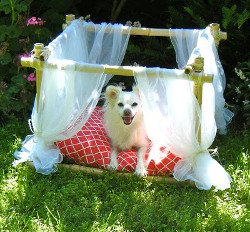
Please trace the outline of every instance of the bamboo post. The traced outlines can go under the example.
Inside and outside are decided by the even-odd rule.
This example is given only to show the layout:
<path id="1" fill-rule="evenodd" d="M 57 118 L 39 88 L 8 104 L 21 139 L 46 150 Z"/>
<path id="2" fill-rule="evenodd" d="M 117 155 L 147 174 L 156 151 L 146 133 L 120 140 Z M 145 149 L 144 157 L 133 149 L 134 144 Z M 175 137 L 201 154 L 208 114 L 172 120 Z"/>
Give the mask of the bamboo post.
<path id="1" fill-rule="evenodd" d="M 40 58 L 39 60 L 40 55 L 42 52 L 44 48 L 44 44 L 40 43 L 36 43 L 34 46 L 34 53 L 35 53 L 33 58 L 33 62 L 37 64 L 36 67 L 36 90 L 37 94 L 36 95 L 37 109 L 38 111 L 38 106 L 40 95 L 40 90 L 42 75 L 42 67 L 40 65 Z"/>
<path id="2" fill-rule="evenodd" d="M 203 82 L 201 78 L 199 80 L 194 81 L 194 83 L 193 92 L 197 99 L 199 104 L 200 110 L 202 105 L 202 100 Z M 202 74 L 204 65 L 204 59 L 203 57 L 199 57 L 195 59 L 195 62 L 192 67 L 195 72 L 200 74 L 200 75 L 202 78 Z M 198 141 L 200 145 L 201 143 L 201 125 L 200 121 L 201 119 L 197 118 L 200 116 L 196 115 L 197 119 L 196 120 L 196 132 L 198 129 Z"/>
<path id="3" fill-rule="evenodd" d="M 28 58 L 29 59 L 24 59 L 24 56 L 21 60 L 21 63 L 23 67 L 31 67 L 36 69 L 36 93 L 37 109 L 38 111 L 38 106 L 40 95 L 40 89 L 42 78 L 43 66 L 44 62 L 48 57 L 50 53 L 48 48 L 43 46 L 45 45 L 41 43 L 38 43 L 34 44 L 34 50 L 33 48 L 34 54 L 33 56 Z"/>
<path id="4" fill-rule="evenodd" d="M 67 14 L 66 17 L 66 23 L 62 25 L 62 29 L 65 30 L 66 27 L 75 19 L 75 15 L 73 14 Z"/>
<path id="5" fill-rule="evenodd" d="M 212 23 L 209 25 L 211 33 L 214 38 L 216 47 L 218 48 L 220 40 L 222 39 L 225 40 L 227 39 L 227 33 L 225 32 L 221 32 L 220 29 L 220 24 L 216 23 Z"/>

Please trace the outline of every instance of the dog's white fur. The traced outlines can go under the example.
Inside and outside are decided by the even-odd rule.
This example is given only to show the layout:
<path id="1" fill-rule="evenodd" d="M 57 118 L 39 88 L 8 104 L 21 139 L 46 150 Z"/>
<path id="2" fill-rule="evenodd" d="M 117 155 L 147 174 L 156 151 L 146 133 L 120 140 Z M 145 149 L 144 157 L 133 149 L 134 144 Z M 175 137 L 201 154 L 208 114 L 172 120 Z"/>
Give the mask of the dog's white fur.
<path id="1" fill-rule="evenodd" d="M 111 140 L 112 148 L 111 157 L 109 167 L 109 169 L 113 170 L 117 170 L 118 166 L 117 155 L 122 151 L 127 150 L 136 149 L 137 153 L 137 162 L 136 167 L 135 174 L 141 177 L 146 175 L 145 158 L 145 153 L 147 149 L 148 144 L 148 140 L 146 132 L 140 100 L 139 95 L 139 91 L 137 87 L 134 87 L 132 92 L 125 92 L 119 87 L 112 86 L 108 86 L 106 90 L 106 99 L 104 107 L 104 123 L 107 133 Z"/>

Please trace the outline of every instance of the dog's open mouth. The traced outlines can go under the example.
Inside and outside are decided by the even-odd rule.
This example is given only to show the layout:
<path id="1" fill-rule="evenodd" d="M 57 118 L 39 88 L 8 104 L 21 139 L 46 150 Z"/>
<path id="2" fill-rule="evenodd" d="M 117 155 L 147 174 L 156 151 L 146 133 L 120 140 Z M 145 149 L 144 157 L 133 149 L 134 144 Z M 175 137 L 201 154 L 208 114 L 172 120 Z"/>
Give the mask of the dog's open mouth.
<path id="1" fill-rule="evenodd" d="M 132 122 L 134 118 L 135 117 L 129 116 L 125 116 L 121 118 L 123 119 L 125 125 L 130 125 Z"/>

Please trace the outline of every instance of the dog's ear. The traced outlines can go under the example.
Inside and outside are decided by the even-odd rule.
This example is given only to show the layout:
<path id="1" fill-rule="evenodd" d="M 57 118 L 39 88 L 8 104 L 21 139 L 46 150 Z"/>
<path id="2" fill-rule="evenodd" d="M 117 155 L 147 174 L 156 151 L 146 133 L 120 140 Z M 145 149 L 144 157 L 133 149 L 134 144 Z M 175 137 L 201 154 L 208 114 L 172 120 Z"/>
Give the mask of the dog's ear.
<path id="1" fill-rule="evenodd" d="M 133 85 L 133 91 L 140 99 L 139 89 L 136 85 Z"/>
<path id="2" fill-rule="evenodd" d="M 106 89 L 106 98 L 110 100 L 116 100 L 121 91 L 122 91 L 120 87 L 110 86 L 109 85 Z"/>

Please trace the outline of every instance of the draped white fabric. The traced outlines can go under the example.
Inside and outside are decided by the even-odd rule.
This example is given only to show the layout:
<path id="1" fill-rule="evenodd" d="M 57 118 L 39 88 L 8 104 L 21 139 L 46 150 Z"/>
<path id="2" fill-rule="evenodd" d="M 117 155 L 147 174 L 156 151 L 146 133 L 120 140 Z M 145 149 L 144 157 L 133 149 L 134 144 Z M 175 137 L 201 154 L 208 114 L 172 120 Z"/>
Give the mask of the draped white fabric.
<path id="1" fill-rule="evenodd" d="M 18 160 L 14 162 L 14 165 L 27 160 L 33 161 L 36 171 L 44 174 L 48 174 L 57 170 L 56 165 L 63 160 L 59 150 L 54 144 L 54 142 L 67 139 L 73 136 L 80 130 L 87 120 L 98 102 L 103 87 L 112 76 L 101 73 L 93 73 L 79 72 L 75 71 L 76 62 L 97 64 L 120 65 L 124 56 L 129 38 L 129 34 L 122 34 L 122 24 L 114 25 L 103 23 L 101 25 L 74 20 L 59 36 L 48 45 L 51 52 L 49 59 L 44 64 L 38 109 L 35 101 L 32 113 L 32 124 L 34 132 L 34 136 L 29 137 L 23 142 L 23 146 L 20 152 L 15 152 L 15 156 Z M 57 65 L 58 69 L 52 68 L 53 64 Z M 67 66 L 66 70 L 61 69 L 62 66 Z M 111 33 L 104 33 L 108 30 Z"/>
<path id="2" fill-rule="evenodd" d="M 203 91 L 203 98 L 202 109 L 200 109 L 198 102 L 193 93 L 193 82 L 186 80 L 181 80 L 180 72 L 177 69 L 175 73 L 171 70 L 165 70 L 158 68 L 154 68 L 157 73 L 157 78 L 148 77 L 146 69 L 137 72 L 136 77 L 136 81 L 139 88 L 148 136 L 154 142 L 152 153 L 148 156 L 152 159 L 157 160 L 158 156 L 157 152 L 159 147 L 164 146 L 168 147 L 172 153 L 182 158 L 176 165 L 174 169 L 174 178 L 179 181 L 183 181 L 189 179 L 195 181 L 196 185 L 199 189 L 209 189 L 213 186 L 222 190 L 230 187 L 230 177 L 219 163 L 212 158 L 208 151 L 208 149 L 212 143 L 216 134 L 215 111 L 215 96 L 214 89 L 212 84 L 204 84 Z M 201 124 L 201 145 L 198 141 L 198 125 Z"/>
<path id="3" fill-rule="evenodd" d="M 228 123 L 230 123 L 233 113 L 225 107 L 225 100 L 223 95 L 225 88 L 226 83 L 224 71 L 220 61 L 213 37 L 210 32 L 210 28 L 208 27 L 203 30 L 177 29 L 171 29 L 171 40 L 174 46 L 176 53 L 176 57 L 177 63 L 179 68 L 184 68 L 188 63 L 193 63 L 195 58 L 200 56 L 204 58 L 204 72 L 207 74 L 214 74 L 214 79 L 213 83 L 215 92 L 215 117 L 218 130 L 219 133 L 224 134 L 226 133 L 226 127 Z"/>

